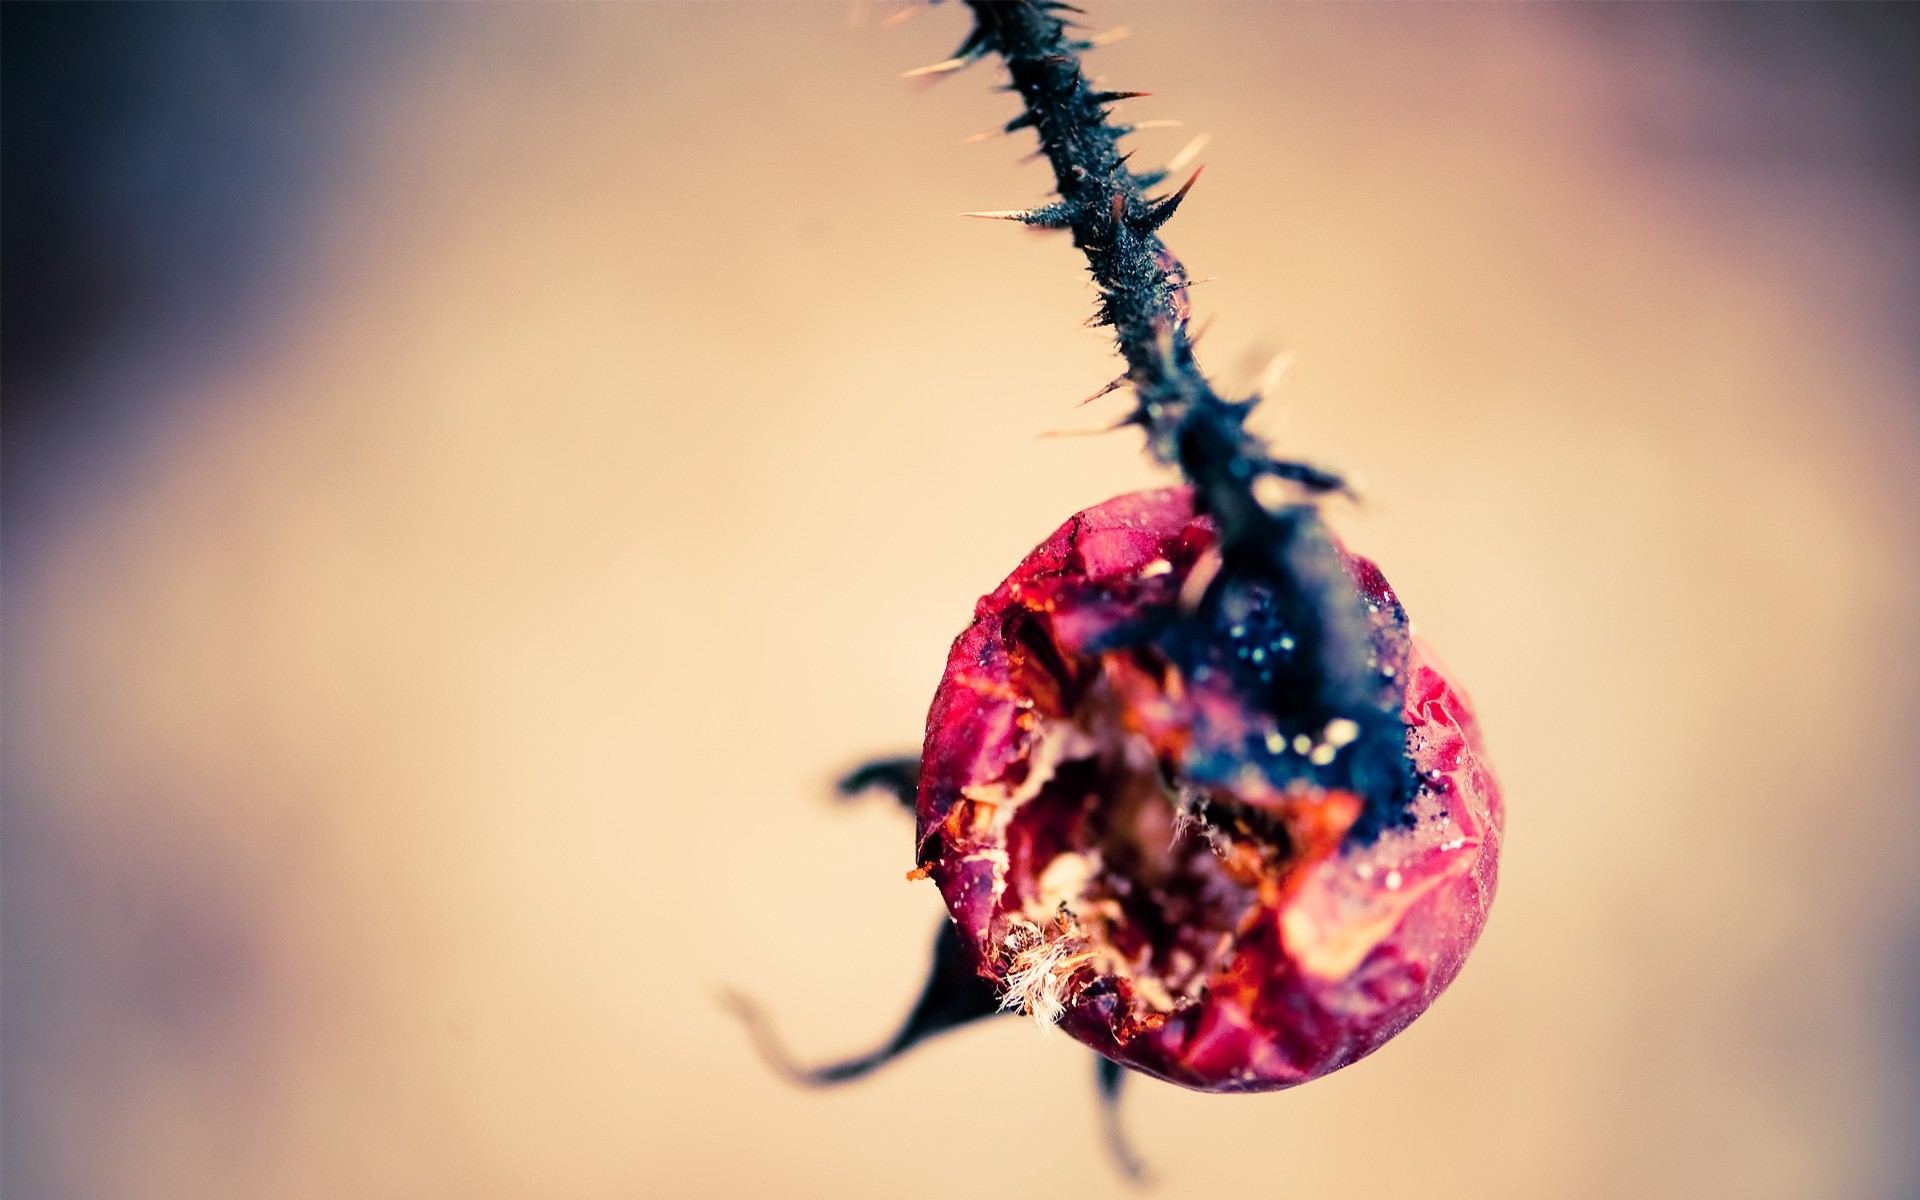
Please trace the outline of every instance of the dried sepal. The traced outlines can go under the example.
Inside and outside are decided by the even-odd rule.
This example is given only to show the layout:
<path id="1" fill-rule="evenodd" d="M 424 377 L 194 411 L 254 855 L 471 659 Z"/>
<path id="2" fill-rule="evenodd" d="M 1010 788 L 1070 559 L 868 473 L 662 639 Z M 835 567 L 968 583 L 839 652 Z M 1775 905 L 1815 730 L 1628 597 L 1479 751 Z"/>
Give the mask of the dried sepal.
<path id="1" fill-rule="evenodd" d="M 923 990 L 906 1020 L 892 1037 L 869 1053 L 817 1066 L 801 1066 L 791 1055 L 758 1004 L 736 992 L 724 992 L 718 997 L 723 1007 L 746 1025 L 762 1058 L 782 1076 L 801 1086 L 820 1087 L 849 1082 L 873 1072 L 925 1041 L 1003 1011 L 1001 992 L 978 976 L 972 951 L 958 938 L 951 923 L 943 922 L 935 940 L 932 966 Z"/>

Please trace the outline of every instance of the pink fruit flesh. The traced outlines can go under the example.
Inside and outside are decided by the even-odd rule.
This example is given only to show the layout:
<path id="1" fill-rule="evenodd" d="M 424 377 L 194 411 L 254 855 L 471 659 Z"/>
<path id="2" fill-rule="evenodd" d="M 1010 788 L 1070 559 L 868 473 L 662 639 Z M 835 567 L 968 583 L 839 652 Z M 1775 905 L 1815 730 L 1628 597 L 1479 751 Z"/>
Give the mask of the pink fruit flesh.
<path id="1" fill-rule="evenodd" d="M 1503 808 L 1467 702 L 1419 640 L 1382 624 L 1399 605 L 1370 561 L 1341 552 L 1374 620 L 1376 644 L 1404 648 L 1406 748 L 1421 781 L 1409 820 L 1366 839 L 1347 836 L 1363 805 L 1356 795 L 1297 782 L 1280 788 L 1250 768 L 1232 788 L 1205 788 L 1235 820 L 1196 826 L 1182 808 L 1196 790 L 1180 771 L 1196 720 L 1229 721 L 1277 740 L 1272 720 L 1221 689 L 1185 678 L 1147 645 L 1116 649 L 1111 633 L 1144 612 L 1178 604 L 1183 585 L 1217 540 L 1185 488 L 1122 495 L 1071 518 L 977 606 L 974 622 L 955 642 L 930 712 L 917 809 L 921 863 L 935 879 L 980 972 L 1014 1003 L 1120 1063 L 1210 1093 L 1273 1090 L 1305 1082 L 1361 1059 L 1407 1026 L 1457 974 L 1482 928 L 1494 893 Z M 1337 755 L 1344 731 L 1333 721 L 1318 740 L 1281 741 L 1280 754 Z"/>

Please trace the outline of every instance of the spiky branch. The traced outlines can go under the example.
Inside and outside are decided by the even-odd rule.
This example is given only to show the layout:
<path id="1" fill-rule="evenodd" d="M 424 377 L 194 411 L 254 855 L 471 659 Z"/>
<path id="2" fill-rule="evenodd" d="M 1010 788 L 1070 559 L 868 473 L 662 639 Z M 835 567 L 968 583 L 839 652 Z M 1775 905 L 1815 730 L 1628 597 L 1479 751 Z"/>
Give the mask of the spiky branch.
<path id="1" fill-rule="evenodd" d="M 975 25 L 952 58 L 927 70 L 947 74 L 991 54 L 1001 58 L 1025 110 L 1005 125 L 1008 132 L 1032 128 L 1053 171 L 1057 200 L 1032 210 L 981 214 L 1070 232 L 1100 292 L 1094 323 L 1111 327 L 1137 402 L 1127 421 L 1144 429 L 1150 454 L 1183 473 L 1220 532 L 1224 566 L 1206 595 L 1213 600 L 1248 583 L 1264 590 L 1301 651 L 1269 685 L 1274 708 L 1313 721 L 1345 716 L 1360 723 L 1363 745 L 1338 768 L 1394 775 L 1384 790 L 1394 796 L 1411 796 L 1411 779 L 1399 779 L 1404 737 L 1396 697 L 1385 694 L 1368 668 L 1367 617 L 1313 500 L 1345 488 L 1340 477 L 1307 464 L 1277 458 L 1244 424 L 1259 398 L 1229 399 L 1219 395 L 1198 367 L 1189 330 L 1188 274 L 1158 234 L 1187 198 L 1199 171 L 1169 194 L 1149 195 L 1168 179 L 1165 171 L 1134 172 L 1120 142 L 1133 128 L 1109 118 L 1113 106 L 1146 93 L 1097 89 L 1081 70 L 1080 55 L 1099 41 L 1075 36 L 1064 14 L 1080 11 L 1056 0 L 966 0 Z M 1219 638 L 1220 629 L 1194 629 L 1169 634 Z M 1204 603 L 1189 623 L 1203 625 L 1210 619 Z"/>
<path id="2" fill-rule="evenodd" d="M 1059 12 L 1072 10 L 1065 4 L 967 0 L 977 23 L 952 61 L 965 63 L 990 52 L 1002 58 L 1026 110 L 1006 125 L 1009 131 L 1033 127 L 1053 171 L 1059 200 L 1037 209 L 1002 215 L 1036 226 L 1069 230 L 1101 292 L 1095 323 L 1111 326 L 1138 401 L 1133 420 L 1146 430 L 1155 456 L 1188 474 L 1230 544 L 1239 545 L 1267 530 L 1272 517 L 1255 496 L 1256 479 L 1268 475 L 1318 493 L 1341 488 L 1339 477 L 1306 464 L 1275 459 L 1243 426 L 1254 400 L 1228 401 L 1214 390 L 1195 362 L 1188 326 L 1187 273 L 1158 237 L 1158 231 L 1179 209 L 1200 173 L 1198 169 L 1172 194 L 1152 199 L 1147 193 L 1166 179 L 1164 171 L 1133 172 L 1119 142 L 1132 128 L 1108 120 L 1111 106 L 1147 93 L 1096 90 L 1080 69 L 1079 55 L 1095 43 L 1073 37 Z"/>

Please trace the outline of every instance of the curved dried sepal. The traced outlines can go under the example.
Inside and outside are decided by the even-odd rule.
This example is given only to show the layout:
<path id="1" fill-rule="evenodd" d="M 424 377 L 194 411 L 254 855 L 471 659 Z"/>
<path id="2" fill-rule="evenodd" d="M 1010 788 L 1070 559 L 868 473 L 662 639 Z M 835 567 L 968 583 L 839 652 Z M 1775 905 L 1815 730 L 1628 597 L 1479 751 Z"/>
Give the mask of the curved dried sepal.
<path id="1" fill-rule="evenodd" d="M 1126 1134 L 1120 1106 L 1123 1087 L 1130 1073 L 1120 1064 L 1102 1055 L 1096 1054 L 1096 1086 L 1098 1095 L 1100 1122 L 1105 1143 L 1115 1167 L 1129 1183 L 1143 1187 L 1152 1183 L 1152 1178 L 1141 1159 L 1136 1155 Z"/>
<path id="2" fill-rule="evenodd" d="M 803 1067 L 796 1062 L 773 1030 L 771 1023 L 756 1002 L 729 990 L 718 996 L 720 1004 L 746 1026 L 758 1052 L 771 1068 L 798 1086 L 825 1087 L 860 1079 L 925 1041 L 975 1021 L 1002 1013 L 1000 995 L 975 973 L 972 957 L 950 922 L 943 922 L 934 944 L 932 967 L 921 996 L 899 1031 L 882 1046 L 866 1054 L 816 1067 Z"/>
<path id="3" fill-rule="evenodd" d="M 920 757 L 916 754 L 873 759 L 854 768 L 836 781 L 835 788 L 843 800 L 852 800 L 870 791 L 881 791 L 892 797 L 910 813 L 914 810 L 920 770 Z"/>

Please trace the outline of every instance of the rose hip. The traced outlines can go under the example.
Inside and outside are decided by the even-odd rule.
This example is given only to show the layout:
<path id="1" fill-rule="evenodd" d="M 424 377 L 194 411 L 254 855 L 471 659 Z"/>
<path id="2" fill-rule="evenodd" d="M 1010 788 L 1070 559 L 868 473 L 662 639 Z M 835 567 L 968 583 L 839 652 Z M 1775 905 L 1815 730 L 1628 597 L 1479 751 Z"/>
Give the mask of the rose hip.
<path id="1" fill-rule="evenodd" d="M 1367 608 L 1368 669 L 1398 702 L 1408 787 L 1384 797 L 1353 790 L 1353 778 L 1391 781 L 1391 774 L 1339 773 L 1340 758 L 1360 750 L 1357 722 L 1339 717 L 1303 727 L 1300 715 L 1261 704 L 1261 664 L 1286 657 L 1296 639 L 1246 605 L 1208 617 L 1194 611 L 1218 562 L 1215 528 L 1183 487 L 1121 496 L 1072 517 L 977 605 L 974 623 L 955 641 L 929 717 L 917 798 L 920 866 L 937 881 L 978 974 L 1004 999 L 1123 1065 L 1209 1093 L 1277 1090 L 1356 1062 L 1408 1026 L 1454 978 L 1481 930 L 1494 894 L 1503 808 L 1467 701 L 1408 627 L 1392 590 L 1370 561 L 1335 548 Z M 1196 624 L 1215 636 L 1197 652 L 1167 632 Z"/>

